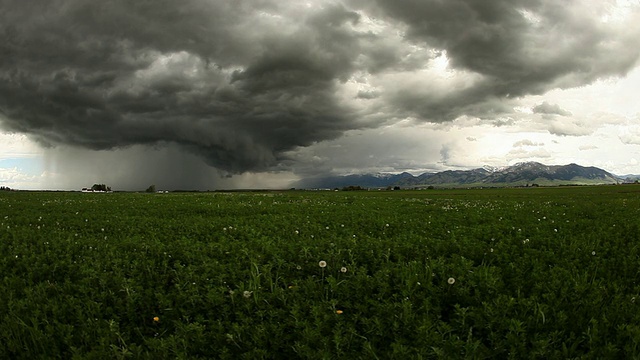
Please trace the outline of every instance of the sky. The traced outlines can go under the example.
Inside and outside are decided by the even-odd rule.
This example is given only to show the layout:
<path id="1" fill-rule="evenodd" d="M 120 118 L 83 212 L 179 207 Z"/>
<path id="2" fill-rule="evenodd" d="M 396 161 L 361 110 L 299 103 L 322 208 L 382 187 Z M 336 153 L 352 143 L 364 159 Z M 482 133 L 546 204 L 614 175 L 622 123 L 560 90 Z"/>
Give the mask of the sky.
<path id="1" fill-rule="evenodd" d="M 446 170 L 508 165 L 533 160 L 549 165 L 576 164 L 599 167 L 618 175 L 640 174 L 640 52 L 640 0 L 346 0 L 342 1 L 218 0 L 148 1 L 0 0 L 0 185 L 23 189 L 74 190 L 104 182 L 115 190 L 143 190 L 153 183 L 159 189 L 284 188 L 300 179 L 331 175 L 405 171 L 416 174 Z"/>

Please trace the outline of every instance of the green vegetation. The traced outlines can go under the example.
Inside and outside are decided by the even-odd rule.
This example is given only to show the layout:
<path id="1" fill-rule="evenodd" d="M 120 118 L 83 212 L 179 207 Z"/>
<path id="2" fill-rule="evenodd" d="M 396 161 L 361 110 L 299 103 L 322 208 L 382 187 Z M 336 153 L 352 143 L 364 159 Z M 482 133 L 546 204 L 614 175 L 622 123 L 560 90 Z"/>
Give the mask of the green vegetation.
<path id="1" fill-rule="evenodd" d="M 640 246 L 639 237 L 640 185 L 617 186 L 467 190 L 241 193 L 123 194 L 0 192 L 0 358 L 30 359 L 39 358 L 168 358 L 398 358 L 512 358 L 517 359 L 632 358 L 640 356 Z"/>

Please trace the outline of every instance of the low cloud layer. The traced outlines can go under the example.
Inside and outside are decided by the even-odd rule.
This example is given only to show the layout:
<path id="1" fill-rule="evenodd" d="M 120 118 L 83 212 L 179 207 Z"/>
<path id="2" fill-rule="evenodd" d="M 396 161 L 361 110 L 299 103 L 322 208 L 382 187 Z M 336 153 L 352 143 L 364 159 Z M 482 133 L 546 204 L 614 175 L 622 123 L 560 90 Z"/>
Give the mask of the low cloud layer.
<path id="1" fill-rule="evenodd" d="M 640 31 L 638 6 L 624 7 L 614 1 L 580 2 L 488 0 L 411 1 L 407 0 L 287 2 L 271 0 L 233 2 L 218 0 L 88 2 L 72 0 L 3 1 L 0 20 L 0 127 L 27 135 L 46 146 L 61 145 L 94 150 L 108 150 L 142 146 L 169 146 L 197 155 L 209 165 L 231 174 L 308 168 L 310 164 L 301 164 L 297 151 L 357 129 L 370 129 L 408 119 L 418 123 L 445 123 L 461 117 L 487 119 L 494 124 L 511 112 L 521 96 L 543 94 L 551 89 L 583 86 L 601 78 L 624 75 L 637 64 L 640 48 L 636 46 Z M 556 105 L 543 103 L 532 109 L 534 113 L 568 116 L 572 114 Z M 577 133 L 573 123 L 551 129 L 558 134 Z M 443 147 L 443 160 L 452 157 Z"/>

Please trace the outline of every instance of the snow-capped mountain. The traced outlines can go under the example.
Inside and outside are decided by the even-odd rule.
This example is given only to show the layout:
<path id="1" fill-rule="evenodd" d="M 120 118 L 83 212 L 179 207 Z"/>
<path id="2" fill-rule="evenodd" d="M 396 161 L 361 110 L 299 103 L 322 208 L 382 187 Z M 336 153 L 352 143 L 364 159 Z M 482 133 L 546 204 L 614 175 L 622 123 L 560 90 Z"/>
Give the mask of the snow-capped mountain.
<path id="1" fill-rule="evenodd" d="M 399 174 L 375 174 L 332 176 L 304 179 L 295 184 L 295 188 L 340 188 L 350 186 L 358 186 L 366 188 L 381 188 L 391 186 L 405 188 L 436 186 L 509 186 L 530 185 L 593 184 L 613 184 L 625 182 L 622 178 L 596 167 L 584 167 L 576 164 L 560 165 L 547 165 L 536 162 L 521 162 L 510 166 L 500 167 L 486 166 L 470 170 L 450 170 L 433 173 L 426 173 L 416 176 L 406 172 Z"/>

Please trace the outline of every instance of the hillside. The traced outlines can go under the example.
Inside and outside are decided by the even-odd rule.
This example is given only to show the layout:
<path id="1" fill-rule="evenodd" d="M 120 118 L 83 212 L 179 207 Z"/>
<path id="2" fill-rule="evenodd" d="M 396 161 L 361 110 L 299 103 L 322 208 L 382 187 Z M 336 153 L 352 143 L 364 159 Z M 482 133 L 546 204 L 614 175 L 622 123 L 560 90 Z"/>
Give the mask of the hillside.
<path id="1" fill-rule="evenodd" d="M 398 186 L 402 188 L 420 188 L 432 186 L 441 187 L 481 187 L 485 186 L 496 187 L 536 185 L 546 186 L 563 185 L 582 185 L 613 184 L 625 182 L 624 179 L 597 167 L 585 167 L 574 163 L 566 165 L 546 165 L 536 162 L 522 162 L 511 166 L 500 168 L 485 167 L 469 170 L 450 170 L 433 173 L 424 173 L 417 176 L 407 173 L 395 174 L 369 174 L 338 176 L 304 179 L 295 184 L 295 188 L 340 188 L 348 186 L 359 186 L 367 188 L 382 188 L 390 186 Z"/>

